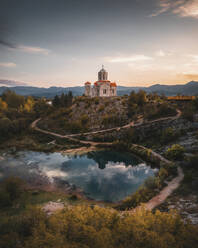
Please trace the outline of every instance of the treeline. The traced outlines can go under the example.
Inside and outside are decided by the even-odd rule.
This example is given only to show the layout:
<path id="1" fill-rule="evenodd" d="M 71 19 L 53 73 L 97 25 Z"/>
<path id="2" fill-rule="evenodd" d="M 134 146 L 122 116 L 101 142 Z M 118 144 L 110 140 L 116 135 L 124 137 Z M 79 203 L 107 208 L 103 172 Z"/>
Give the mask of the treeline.
<path id="1" fill-rule="evenodd" d="M 70 107 L 72 105 L 73 97 L 71 90 L 70 92 L 69 90 L 68 94 L 61 93 L 63 94 L 60 96 L 56 95 L 53 100 L 52 103 L 54 107 Z"/>
<path id="2" fill-rule="evenodd" d="M 52 107 L 47 103 L 45 99 L 36 99 L 30 96 L 26 97 L 19 95 L 12 91 L 9 90 L 5 92 L 0 97 L 0 142 L 8 138 L 21 133 L 25 131 L 29 126 L 32 121 L 39 117 L 43 115 L 45 115 L 52 111 Z"/>
<path id="3" fill-rule="evenodd" d="M 176 115 L 176 109 L 169 103 L 167 101 L 166 97 L 163 95 L 159 95 L 155 93 L 151 93 L 147 94 L 145 91 L 141 90 L 137 93 L 133 91 L 129 95 L 127 107 L 128 105 L 128 115 L 131 119 L 131 117 L 135 117 L 139 114 L 143 114 L 145 119 L 152 120 L 152 119 L 156 119 L 162 117 Z"/>

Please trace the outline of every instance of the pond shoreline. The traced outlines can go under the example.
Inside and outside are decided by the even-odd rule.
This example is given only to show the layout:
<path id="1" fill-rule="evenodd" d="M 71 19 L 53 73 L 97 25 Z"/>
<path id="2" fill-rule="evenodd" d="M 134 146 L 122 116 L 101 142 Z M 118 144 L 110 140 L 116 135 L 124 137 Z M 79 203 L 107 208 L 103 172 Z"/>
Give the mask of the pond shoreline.
<path id="1" fill-rule="evenodd" d="M 50 192 L 60 191 L 72 195 L 72 194 L 77 195 L 78 198 L 90 201 L 96 203 L 113 204 L 117 201 L 128 192 L 136 190 L 139 186 L 150 174 L 154 170 L 147 164 L 147 165 L 138 157 L 128 152 L 125 154 L 110 149 L 106 150 L 102 149 L 89 149 L 75 149 L 53 153 L 41 153 L 32 151 L 8 151 L 6 157 L 11 164 L 15 164 L 14 167 L 10 167 L 9 163 L 4 162 L 5 167 L 2 171 L 5 176 L 14 175 L 14 171 L 16 171 L 16 175 L 25 179 L 28 183 L 28 188 L 32 190 L 42 190 Z M 88 182 L 97 183 L 96 187 L 97 190 L 95 194 L 95 189 L 91 189 L 91 185 L 87 189 L 86 176 L 83 176 L 82 181 L 76 184 L 76 178 L 70 180 L 70 168 L 72 177 L 76 175 L 78 179 L 78 170 L 80 175 L 88 172 Z M 120 189 L 115 176 L 122 177 L 123 185 Z M 135 173 L 134 176 L 138 178 L 138 184 L 133 180 L 127 178 L 131 173 Z M 65 174 L 69 168 L 69 175 L 65 178 Z M 105 180 L 110 177 L 107 175 L 113 175 L 113 179 Z M 75 158 L 75 165 L 74 162 L 63 162 L 66 161 L 71 161 Z M 145 174 L 145 170 L 149 170 L 149 175 Z M 119 195 L 116 196 L 117 188 L 118 188 Z M 104 199 L 103 198 L 102 194 L 107 194 Z M 113 184 L 113 188 L 109 187 L 112 182 Z M 111 196 L 114 199 L 118 198 L 118 200 L 111 200 Z M 82 166 L 80 160 L 84 161 Z M 131 187 L 126 187 L 126 185 L 131 185 Z M 29 174 L 30 170 L 34 173 Z M 107 187 L 107 191 L 105 191 L 105 187 Z M 91 168 L 94 168 L 93 173 Z M 101 180 L 104 180 L 105 185 Z M 103 169 L 103 162 L 105 167 Z M 142 166 L 138 169 L 139 165 Z M 106 166 L 106 170 L 102 170 L 105 168 Z"/>
<path id="2" fill-rule="evenodd" d="M 86 195 L 86 193 L 80 188 L 75 187 L 75 189 L 64 189 L 59 185 L 48 183 L 48 184 L 35 186 L 29 185 L 28 188 L 32 190 L 43 190 L 49 192 L 62 192 L 68 195 L 76 195 L 77 199 L 82 199 L 91 203 L 89 204 L 101 204 L 101 203 L 105 205 L 107 204 L 111 204 L 112 206 L 117 208 L 117 205 L 122 204 L 123 201 L 125 201 L 125 197 L 123 200 L 116 202 L 111 202 L 100 200 L 95 200 Z M 129 148 L 127 152 L 131 153 L 131 154 L 135 155 L 143 161 L 146 161 L 150 163 L 156 167 L 156 165 L 159 169 L 161 165 L 167 164 L 169 165 L 173 163 L 164 158 L 150 149 L 147 148 L 139 145 L 133 144 L 130 149 Z M 104 150 L 104 148 L 99 148 L 91 146 L 89 147 L 83 146 L 81 147 L 72 149 L 68 149 L 56 152 L 60 153 L 64 155 L 82 155 L 88 153 L 88 152 Z M 117 150 L 113 145 L 109 145 L 106 149 L 111 150 Z M 0 156 L 0 161 L 4 160 L 4 158 Z M 133 196 L 135 192 L 130 195 L 127 197 L 131 197 Z M 52 152 L 47 152 L 48 154 Z"/>

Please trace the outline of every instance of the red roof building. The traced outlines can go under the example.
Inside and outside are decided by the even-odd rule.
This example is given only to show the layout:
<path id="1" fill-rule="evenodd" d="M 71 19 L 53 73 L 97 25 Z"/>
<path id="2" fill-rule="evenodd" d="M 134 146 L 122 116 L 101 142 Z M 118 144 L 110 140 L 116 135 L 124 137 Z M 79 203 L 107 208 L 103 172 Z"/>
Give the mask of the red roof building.
<path id="1" fill-rule="evenodd" d="M 98 81 L 96 81 L 92 87 L 90 82 L 86 82 L 85 85 L 85 95 L 91 97 L 110 97 L 117 96 L 117 84 L 108 80 L 108 72 L 104 69 L 103 65 L 102 68 L 98 73 Z"/>

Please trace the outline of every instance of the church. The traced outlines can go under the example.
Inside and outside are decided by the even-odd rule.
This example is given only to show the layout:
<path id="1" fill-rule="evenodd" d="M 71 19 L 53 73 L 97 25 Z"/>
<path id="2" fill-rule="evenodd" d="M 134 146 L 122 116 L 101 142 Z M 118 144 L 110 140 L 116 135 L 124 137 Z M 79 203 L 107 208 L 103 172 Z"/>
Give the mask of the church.
<path id="1" fill-rule="evenodd" d="M 110 97 L 117 96 L 117 86 L 115 82 L 112 82 L 108 80 L 108 73 L 104 68 L 104 66 L 102 66 L 102 68 L 98 73 L 98 81 L 95 82 L 93 86 L 92 86 L 90 82 L 86 82 L 85 85 L 85 96 L 94 97 Z"/>

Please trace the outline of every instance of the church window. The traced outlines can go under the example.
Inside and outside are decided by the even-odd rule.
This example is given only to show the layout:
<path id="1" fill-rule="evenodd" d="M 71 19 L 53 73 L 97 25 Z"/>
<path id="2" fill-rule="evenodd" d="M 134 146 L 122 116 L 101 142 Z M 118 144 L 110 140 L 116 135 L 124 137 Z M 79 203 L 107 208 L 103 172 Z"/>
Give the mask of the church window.
<path id="1" fill-rule="evenodd" d="M 107 90 L 105 88 L 103 91 L 103 94 L 106 94 L 107 92 Z"/>

